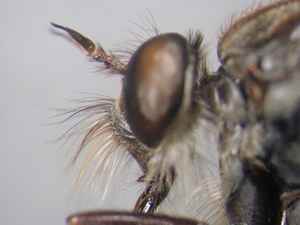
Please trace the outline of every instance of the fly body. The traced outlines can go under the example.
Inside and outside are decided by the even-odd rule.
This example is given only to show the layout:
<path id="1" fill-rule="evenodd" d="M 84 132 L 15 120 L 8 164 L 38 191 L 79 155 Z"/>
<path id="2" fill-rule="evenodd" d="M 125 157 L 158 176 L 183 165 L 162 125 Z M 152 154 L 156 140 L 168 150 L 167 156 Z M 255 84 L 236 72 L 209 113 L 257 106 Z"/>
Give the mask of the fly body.
<path id="1" fill-rule="evenodd" d="M 146 183 L 146 188 L 137 201 L 132 213 L 102 212 L 76 214 L 68 218 L 69 224 L 202 224 L 300 224 L 300 90 L 300 0 L 280 0 L 264 5 L 245 13 L 228 27 L 220 37 L 218 45 L 218 56 L 221 64 L 217 72 L 209 72 L 206 65 L 206 55 L 202 45 L 203 36 L 200 31 L 190 32 L 186 37 L 176 33 L 159 33 L 142 43 L 130 56 L 128 63 L 122 62 L 115 53 L 107 54 L 102 46 L 96 45 L 89 39 L 72 29 L 52 23 L 52 25 L 67 32 L 89 57 L 96 61 L 104 64 L 107 72 L 120 74 L 122 78 L 122 90 L 119 99 L 99 99 L 93 104 L 73 111 L 74 115 L 83 114 L 89 116 L 93 114 L 105 113 L 102 117 L 94 122 L 87 130 L 82 143 L 74 159 L 82 152 L 87 144 L 93 144 L 78 177 L 79 184 L 96 162 L 98 171 L 107 169 L 106 165 L 115 151 L 120 147 L 136 160 L 143 174 L 137 181 Z M 199 126 L 213 129 L 217 136 L 219 159 L 219 173 L 215 175 L 218 188 L 204 188 L 208 194 L 214 189 L 215 197 L 205 198 L 205 194 L 200 195 L 199 215 L 210 207 L 215 209 L 208 213 L 200 221 L 152 215 L 166 198 L 177 182 L 182 184 L 177 191 L 187 194 L 192 183 L 207 179 L 207 176 L 213 176 L 209 171 L 209 164 L 195 150 L 197 137 L 196 130 Z M 202 197 L 207 200 L 201 202 Z"/>

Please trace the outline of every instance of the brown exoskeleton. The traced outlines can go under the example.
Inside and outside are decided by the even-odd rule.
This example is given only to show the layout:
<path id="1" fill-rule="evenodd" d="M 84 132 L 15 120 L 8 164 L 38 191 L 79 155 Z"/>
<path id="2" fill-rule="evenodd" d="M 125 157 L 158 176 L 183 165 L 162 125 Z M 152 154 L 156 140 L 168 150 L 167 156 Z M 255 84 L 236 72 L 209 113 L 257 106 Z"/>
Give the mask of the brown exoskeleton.
<path id="1" fill-rule="evenodd" d="M 96 46 L 92 41 L 73 30 L 56 24 L 52 25 L 66 31 L 83 49 L 91 58 L 104 64 L 111 73 L 122 74 L 122 90 L 119 100 L 101 99 L 93 105 L 78 109 L 74 114 L 91 115 L 98 112 L 106 114 L 89 127 L 77 155 L 81 152 L 88 143 L 93 142 L 79 179 L 85 175 L 92 161 L 97 161 L 101 169 L 117 146 L 123 146 L 138 163 L 144 175 L 137 180 L 146 182 L 146 189 L 137 201 L 133 213 L 96 212 L 72 215 L 68 220 L 70 224 L 212 224 L 210 217 L 200 222 L 151 215 L 166 197 L 177 179 L 184 184 L 193 180 L 188 174 L 198 174 L 197 155 L 195 151 L 195 130 L 197 126 L 211 126 L 217 129 L 222 197 L 219 203 L 222 209 L 218 211 L 224 219 L 220 224 L 300 224 L 300 29 L 300 0 L 285 0 L 271 3 L 244 14 L 234 22 L 221 36 L 218 45 L 218 54 L 221 65 L 216 73 L 207 72 L 205 57 L 201 45 L 203 37 L 200 32 L 191 32 L 187 38 L 176 33 L 158 34 L 141 44 L 125 65 L 116 55 L 106 53 L 101 46 Z"/>

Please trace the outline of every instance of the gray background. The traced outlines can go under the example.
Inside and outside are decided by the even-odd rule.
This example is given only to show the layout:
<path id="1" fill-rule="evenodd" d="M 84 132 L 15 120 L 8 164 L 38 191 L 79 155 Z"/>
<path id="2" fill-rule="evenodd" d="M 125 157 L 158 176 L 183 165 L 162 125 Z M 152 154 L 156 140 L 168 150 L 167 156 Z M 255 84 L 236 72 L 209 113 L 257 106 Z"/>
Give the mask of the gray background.
<path id="1" fill-rule="evenodd" d="M 60 119 L 50 117 L 58 113 L 49 109 L 71 107 L 66 100 L 81 98 L 79 92 L 97 93 L 115 97 L 119 95 L 119 77 L 115 76 L 104 79 L 95 72 L 95 63 L 90 63 L 78 49 L 68 42 L 50 32 L 50 20 L 77 30 L 93 40 L 100 42 L 107 49 L 114 48 L 123 41 L 133 36 L 126 32 L 130 29 L 137 33 L 141 32 L 137 26 L 127 21 L 143 24 L 139 18 L 143 15 L 149 18 L 149 10 L 155 19 L 160 32 L 174 32 L 185 33 L 189 28 L 200 29 L 205 32 L 205 40 L 211 52 L 210 61 L 210 66 L 217 70 L 216 48 L 217 39 L 221 26 L 228 23 L 232 14 L 237 11 L 245 9 L 253 1 L 229 0 L 148 1 L 143 0 L 121 1 L 81 1 L 75 0 L 63 1 L 59 0 L 45 1 L 20 1 L 14 0 L 6 1 L 0 0 L 0 7 L 0 77 L 1 102 L 0 131 L 1 142 L 0 163 L 0 224 L 29 224 L 34 225 L 47 224 L 63 225 L 67 215 L 75 211 L 100 207 L 109 208 L 132 208 L 137 192 L 116 194 L 109 199 L 105 203 L 97 201 L 87 201 L 84 194 L 77 192 L 76 201 L 70 201 L 68 195 L 71 179 L 64 176 L 64 170 L 69 159 L 62 160 L 72 142 L 63 145 L 54 141 L 70 126 L 46 126 Z"/>

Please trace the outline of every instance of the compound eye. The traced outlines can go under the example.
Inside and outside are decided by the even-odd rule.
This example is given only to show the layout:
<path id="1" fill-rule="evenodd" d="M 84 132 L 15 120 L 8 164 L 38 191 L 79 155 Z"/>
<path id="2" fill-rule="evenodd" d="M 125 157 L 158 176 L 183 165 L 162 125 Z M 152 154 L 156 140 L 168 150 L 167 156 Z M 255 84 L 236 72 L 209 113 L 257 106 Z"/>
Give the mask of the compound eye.
<path id="1" fill-rule="evenodd" d="M 167 129 L 179 111 L 183 97 L 185 71 L 188 64 L 188 44 L 186 39 L 181 35 L 174 33 L 169 33 L 156 36 L 141 45 L 131 58 L 127 66 L 127 70 L 123 82 L 123 100 L 126 119 L 136 137 L 143 143 L 149 147 L 154 147 L 159 144 L 164 136 Z"/>

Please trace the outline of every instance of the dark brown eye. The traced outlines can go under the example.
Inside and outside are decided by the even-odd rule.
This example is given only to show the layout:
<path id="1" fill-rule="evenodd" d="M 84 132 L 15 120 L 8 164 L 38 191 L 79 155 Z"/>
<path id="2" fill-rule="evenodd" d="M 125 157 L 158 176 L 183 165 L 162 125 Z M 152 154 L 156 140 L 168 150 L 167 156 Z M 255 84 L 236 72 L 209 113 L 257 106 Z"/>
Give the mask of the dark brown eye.
<path id="1" fill-rule="evenodd" d="M 189 52 L 187 40 L 181 35 L 174 33 L 169 33 L 156 36 L 143 44 L 133 55 L 128 64 L 126 74 L 124 77 L 123 91 L 124 105 L 126 118 L 133 132 L 137 137 L 140 140 L 149 147 L 153 147 L 157 145 L 163 137 L 166 130 L 177 113 L 182 103 L 184 88 L 185 73 L 189 63 Z"/>

